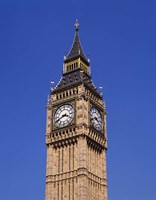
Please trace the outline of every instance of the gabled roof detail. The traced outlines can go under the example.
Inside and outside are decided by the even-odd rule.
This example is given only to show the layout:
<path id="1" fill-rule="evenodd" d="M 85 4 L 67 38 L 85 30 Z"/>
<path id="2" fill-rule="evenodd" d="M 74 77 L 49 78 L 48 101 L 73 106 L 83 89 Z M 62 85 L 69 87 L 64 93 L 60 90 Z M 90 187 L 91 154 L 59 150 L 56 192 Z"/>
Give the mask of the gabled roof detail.
<path id="1" fill-rule="evenodd" d="M 81 46 L 81 45 L 78 32 L 79 28 L 78 20 L 76 20 L 75 27 L 75 35 L 73 43 L 70 51 L 65 60 L 65 62 L 67 62 L 79 57 L 81 57 L 85 63 L 86 62 L 88 65 L 89 63 Z"/>
<path id="2" fill-rule="evenodd" d="M 89 88 L 93 92 L 97 95 L 100 97 L 98 98 L 102 98 L 100 94 L 94 84 L 90 76 L 86 75 L 81 69 L 77 69 L 77 70 L 67 74 L 64 74 L 59 82 L 56 86 L 52 91 L 52 93 L 58 93 L 56 92 L 62 91 L 68 88 L 74 87 L 81 84 L 84 84 L 84 86 Z"/>

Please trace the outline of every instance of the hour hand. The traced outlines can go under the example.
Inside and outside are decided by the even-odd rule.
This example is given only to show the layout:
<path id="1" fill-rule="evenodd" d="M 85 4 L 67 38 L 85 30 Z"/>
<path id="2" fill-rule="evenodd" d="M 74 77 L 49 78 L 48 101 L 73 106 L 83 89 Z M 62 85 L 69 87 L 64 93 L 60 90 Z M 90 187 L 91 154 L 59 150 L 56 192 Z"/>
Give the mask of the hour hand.
<path id="1" fill-rule="evenodd" d="M 98 121 L 97 117 L 94 117 L 94 118 L 98 123 Z"/>
<path id="2" fill-rule="evenodd" d="M 92 122 L 94 120 L 98 121 L 99 120 L 95 117 L 91 118 Z"/>

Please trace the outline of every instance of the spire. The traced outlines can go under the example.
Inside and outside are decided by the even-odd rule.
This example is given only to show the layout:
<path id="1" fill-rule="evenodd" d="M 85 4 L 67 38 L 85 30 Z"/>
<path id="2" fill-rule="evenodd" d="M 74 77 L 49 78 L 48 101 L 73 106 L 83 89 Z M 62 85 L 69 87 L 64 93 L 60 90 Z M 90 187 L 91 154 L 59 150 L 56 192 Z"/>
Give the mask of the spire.
<path id="1" fill-rule="evenodd" d="M 65 62 L 67 62 L 74 59 L 78 57 L 81 57 L 85 63 L 86 62 L 88 65 L 89 63 L 82 49 L 80 41 L 78 32 L 79 28 L 79 24 L 77 19 L 76 21 L 75 26 L 75 35 L 74 39 L 73 44 L 70 51 L 65 60 Z"/>

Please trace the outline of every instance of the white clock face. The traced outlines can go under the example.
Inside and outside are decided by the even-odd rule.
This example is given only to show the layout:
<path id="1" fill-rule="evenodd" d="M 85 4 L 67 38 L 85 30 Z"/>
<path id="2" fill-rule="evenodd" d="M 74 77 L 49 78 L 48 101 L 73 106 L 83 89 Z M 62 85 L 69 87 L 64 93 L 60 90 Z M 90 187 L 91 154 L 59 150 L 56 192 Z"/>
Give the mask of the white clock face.
<path id="1" fill-rule="evenodd" d="M 54 122 L 57 127 L 64 127 L 66 126 L 73 120 L 74 116 L 74 111 L 73 106 L 70 105 L 70 104 L 66 104 L 64 105 L 59 107 L 56 111 L 54 115 Z"/>
<path id="2" fill-rule="evenodd" d="M 90 114 L 90 118 L 91 124 L 96 130 L 101 131 L 102 129 L 102 125 L 103 127 L 102 122 L 102 118 L 100 113 L 99 110 L 94 107 L 91 107 Z"/>

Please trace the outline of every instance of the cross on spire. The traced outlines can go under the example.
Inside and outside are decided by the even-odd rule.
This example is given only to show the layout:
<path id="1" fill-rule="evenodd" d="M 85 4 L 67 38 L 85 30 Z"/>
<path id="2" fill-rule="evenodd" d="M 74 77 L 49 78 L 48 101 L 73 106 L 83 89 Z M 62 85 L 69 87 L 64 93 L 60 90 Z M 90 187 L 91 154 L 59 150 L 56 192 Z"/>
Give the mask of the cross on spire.
<path id="1" fill-rule="evenodd" d="M 76 23 L 74 24 L 75 26 L 75 30 L 78 31 L 79 30 L 79 26 L 78 19 L 76 19 Z"/>

